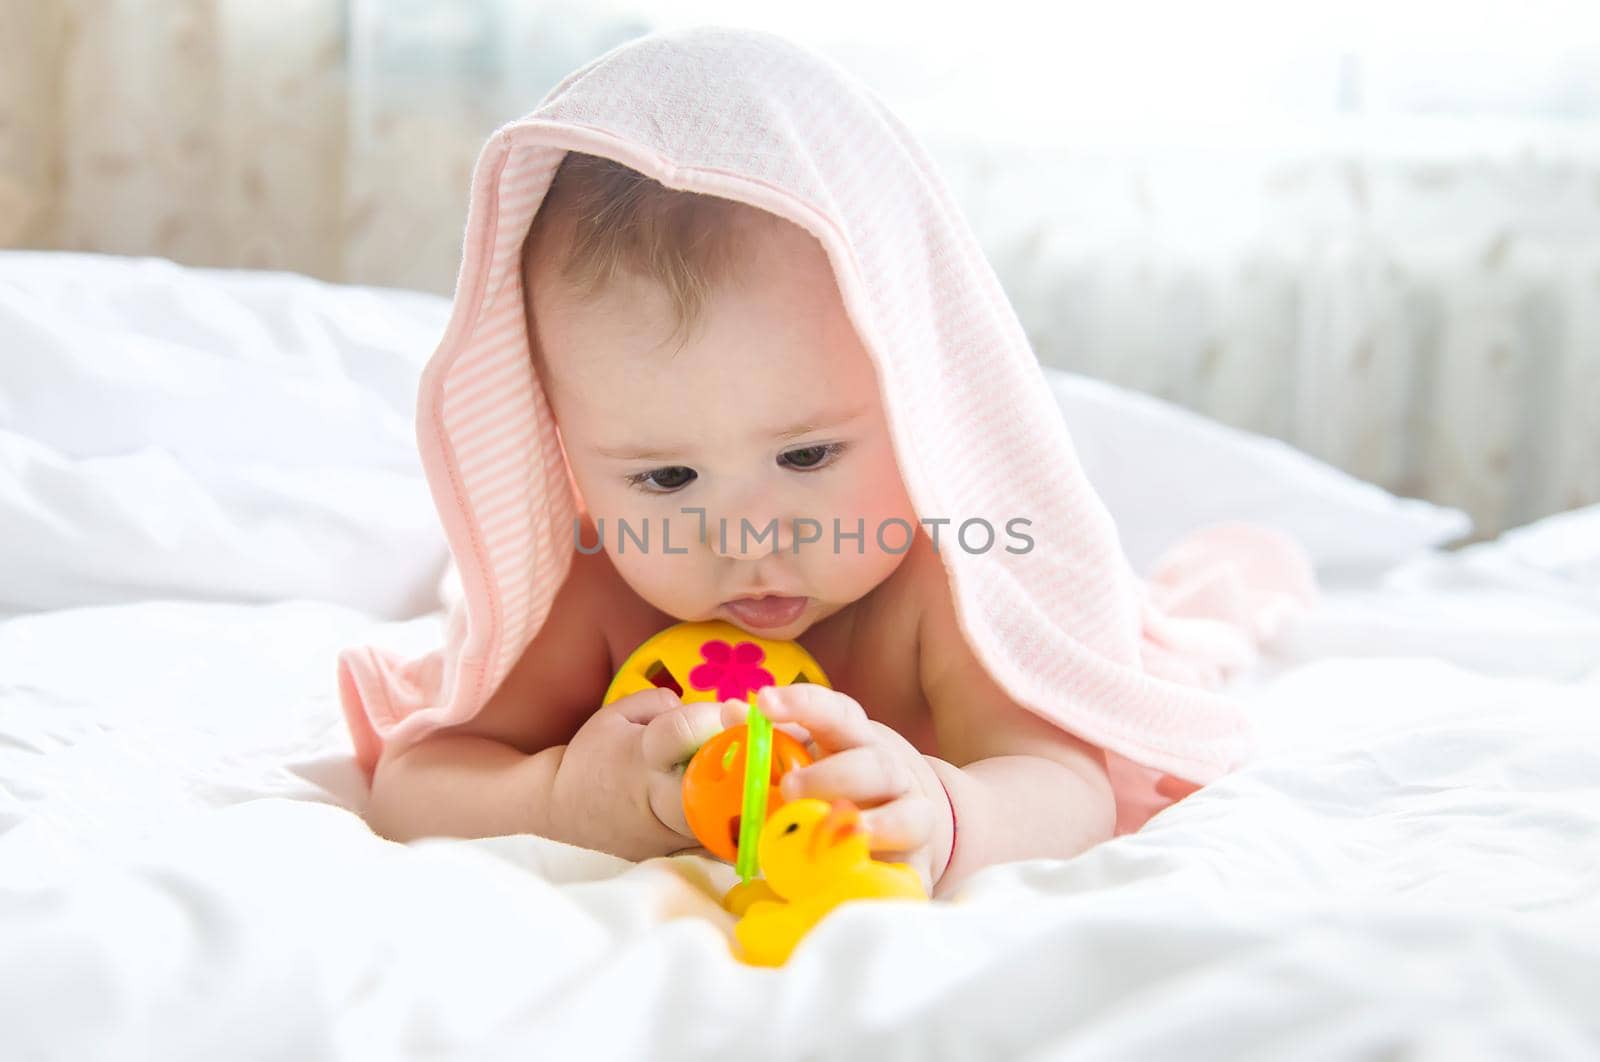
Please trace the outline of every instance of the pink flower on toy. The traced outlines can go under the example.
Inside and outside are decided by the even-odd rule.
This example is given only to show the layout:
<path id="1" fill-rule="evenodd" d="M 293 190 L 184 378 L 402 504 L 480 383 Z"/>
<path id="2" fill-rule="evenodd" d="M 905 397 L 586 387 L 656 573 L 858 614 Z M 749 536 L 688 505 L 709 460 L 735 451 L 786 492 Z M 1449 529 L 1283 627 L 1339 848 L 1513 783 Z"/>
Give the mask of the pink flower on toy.
<path id="1" fill-rule="evenodd" d="M 733 646 L 718 638 L 701 643 L 700 652 L 706 662 L 693 667 L 688 676 L 693 688 L 705 690 L 716 688 L 719 700 L 745 699 L 750 692 L 775 683 L 770 672 L 759 666 L 765 655 L 761 647 L 751 642 L 742 641 Z"/>

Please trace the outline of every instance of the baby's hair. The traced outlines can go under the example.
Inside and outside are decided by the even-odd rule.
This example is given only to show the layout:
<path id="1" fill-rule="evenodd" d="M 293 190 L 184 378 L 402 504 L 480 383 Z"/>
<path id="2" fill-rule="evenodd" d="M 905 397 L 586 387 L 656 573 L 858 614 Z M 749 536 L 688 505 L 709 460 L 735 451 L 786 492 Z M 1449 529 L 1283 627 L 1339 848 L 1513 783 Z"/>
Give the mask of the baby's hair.
<path id="1" fill-rule="evenodd" d="M 529 278 L 535 247 L 559 259 L 561 279 L 586 298 L 598 294 L 621 270 L 657 280 L 667 288 L 677 320 L 675 333 L 691 331 L 710 292 L 730 276 L 740 253 L 741 220 L 766 213 L 737 201 L 667 187 L 616 160 L 569 150 L 559 165 L 522 248 L 523 277 Z"/>

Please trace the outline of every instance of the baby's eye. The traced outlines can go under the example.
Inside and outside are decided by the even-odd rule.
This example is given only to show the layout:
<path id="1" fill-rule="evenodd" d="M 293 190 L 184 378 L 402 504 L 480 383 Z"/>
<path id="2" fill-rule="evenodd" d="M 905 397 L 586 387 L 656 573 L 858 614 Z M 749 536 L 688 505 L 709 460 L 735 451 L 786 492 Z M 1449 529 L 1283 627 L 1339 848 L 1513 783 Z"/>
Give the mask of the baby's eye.
<path id="1" fill-rule="evenodd" d="M 698 476 L 693 469 L 682 466 L 671 466 L 625 477 L 629 485 L 648 493 L 666 493 L 675 491 L 686 485 Z M 644 485 L 653 484 L 654 488 Z"/>
<path id="2" fill-rule="evenodd" d="M 846 447 L 846 443 L 831 443 L 815 445 L 785 452 L 781 457 L 787 460 L 788 466 L 797 470 L 807 471 L 821 467 L 832 458 L 836 458 Z"/>

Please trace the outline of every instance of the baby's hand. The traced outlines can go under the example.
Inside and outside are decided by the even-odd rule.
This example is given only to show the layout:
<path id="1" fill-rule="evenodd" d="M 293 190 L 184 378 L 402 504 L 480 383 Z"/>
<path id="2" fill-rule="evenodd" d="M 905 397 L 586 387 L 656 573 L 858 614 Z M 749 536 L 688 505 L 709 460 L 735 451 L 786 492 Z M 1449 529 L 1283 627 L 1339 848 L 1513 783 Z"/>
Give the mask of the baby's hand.
<path id="1" fill-rule="evenodd" d="M 757 693 L 757 706 L 775 725 L 798 724 L 811 736 L 817 762 L 786 774 L 779 788 L 785 800 L 807 797 L 847 799 L 862 809 L 861 823 L 871 836 L 871 853 L 880 860 L 907 863 L 920 874 L 930 895 L 946 863 L 953 839 L 952 813 L 942 782 L 922 754 L 894 729 L 870 719 L 859 703 L 849 696 L 819 684 L 803 683 L 785 687 L 769 686 Z M 721 721 L 727 726 L 745 722 L 745 703 L 729 701 Z"/>
<path id="2" fill-rule="evenodd" d="M 549 812 L 554 838 L 611 853 L 636 861 L 674 853 L 684 847 L 680 833 L 659 820 L 648 787 L 644 748 L 648 722 L 680 702 L 671 690 L 657 689 L 634 693 L 599 708 L 568 742 L 555 777 Z"/>
<path id="3" fill-rule="evenodd" d="M 669 690 L 660 698 L 639 698 L 629 716 L 634 722 L 645 724 L 642 734 L 642 751 L 650 807 L 660 822 L 685 837 L 684 850 L 710 856 L 688 826 L 682 802 L 684 768 L 702 744 L 721 731 L 721 705 L 715 702 L 684 703 Z"/>

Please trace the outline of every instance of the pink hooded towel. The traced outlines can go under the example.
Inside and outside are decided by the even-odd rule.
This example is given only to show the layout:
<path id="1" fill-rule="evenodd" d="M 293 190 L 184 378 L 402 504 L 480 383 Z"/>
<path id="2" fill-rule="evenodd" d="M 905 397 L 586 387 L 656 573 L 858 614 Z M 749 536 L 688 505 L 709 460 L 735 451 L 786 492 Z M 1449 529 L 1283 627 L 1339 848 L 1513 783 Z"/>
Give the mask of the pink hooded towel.
<path id="1" fill-rule="evenodd" d="M 401 747 L 475 716 L 546 621 L 574 554 L 573 523 L 580 506 L 529 351 L 519 250 L 565 151 L 611 157 L 670 187 L 738 200 L 782 217 L 812 233 L 827 253 L 846 312 L 873 359 L 906 491 L 920 517 L 950 519 L 939 550 L 963 633 L 992 676 L 1020 705 L 1108 751 L 1119 807 L 1119 833 L 1135 828 L 1167 802 L 1241 764 L 1252 749 L 1241 705 L 1220 690 L 1228 674 L 1254 660 L 1260 642 L 1317 597 L 1312 566 L 1297 542 L 1267 527 L 1232 522 L 1197 531 L 1166 554 L 1146 581 L 1131 571 L 1112 520 L 1080 469 L 1069 433 L 1028 340 L 988 261 L 926 153 L 876 95 L 837 65 L 776 35 L 706 26 L 637 38 L 584 65 L 553 88 L 533 113 L 496 131 L 477 162 L 453 311 L 440 345 L 421 375 L 417 417 L 420 456 L 462 584 L 441 648 L 410 661 L 369 645 L 347 648 L 338 658 L 339 692 L 359 763 L 369 780 L 385 744 Z M 1001 531 L 1013 517 L 1026 517 L 1034 546 L 1025 552 L 957 548 L 952 531 L 975 516 Z"/>

